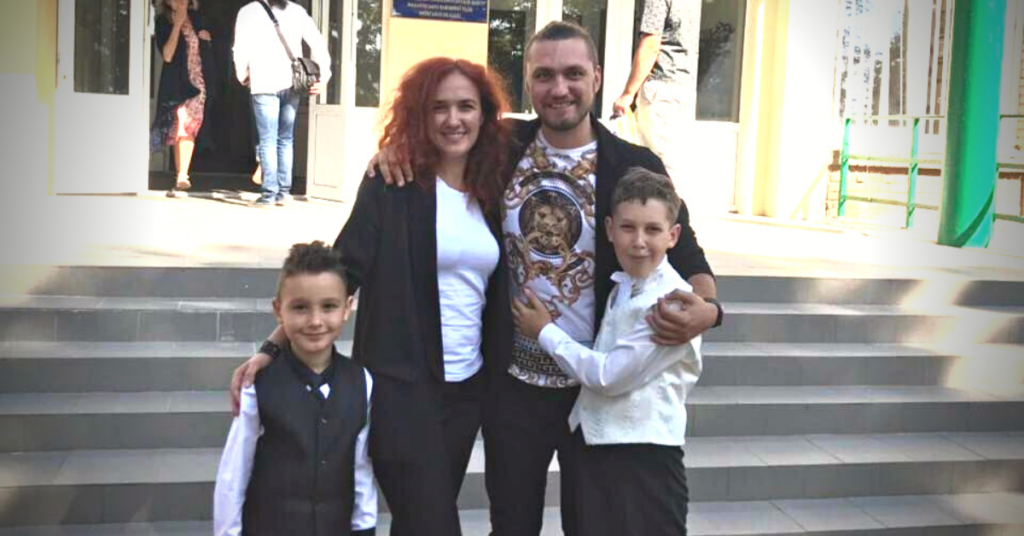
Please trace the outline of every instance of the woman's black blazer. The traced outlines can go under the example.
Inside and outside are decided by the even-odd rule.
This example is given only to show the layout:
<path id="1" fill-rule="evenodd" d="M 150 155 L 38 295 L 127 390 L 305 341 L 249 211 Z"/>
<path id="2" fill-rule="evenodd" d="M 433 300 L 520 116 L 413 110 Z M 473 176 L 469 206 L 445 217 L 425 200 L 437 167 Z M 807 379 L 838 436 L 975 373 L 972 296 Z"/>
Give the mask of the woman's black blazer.
<path id="1" fill-rule="evenodd" d="M 371 452 L 378 457 L 405 459 L 429 452 L 428 445 L 442 445 L 439 439 L 440 403 L 441 387 L 445 384 L 438 286 L 436 232 L 436 198 L 433 185 L 423 186 L 418 183 L 403 187 L 387 186 L 379 174 L 362 180 L 353 210 L 335 243 L 345 262 L 351 291 L 360 290 L 352 356 L 369 369 L 374 378 L 371 423 Z M 501 232 L 500 215 L 496 204 L 486 215 L 486 222 L 499 245 L 500 259 L 488 283 L 484 313 L 482 350 L 486 367 L 496 348 L 511 346 L 511 318 L 506 258 L 500 240 Z"/>

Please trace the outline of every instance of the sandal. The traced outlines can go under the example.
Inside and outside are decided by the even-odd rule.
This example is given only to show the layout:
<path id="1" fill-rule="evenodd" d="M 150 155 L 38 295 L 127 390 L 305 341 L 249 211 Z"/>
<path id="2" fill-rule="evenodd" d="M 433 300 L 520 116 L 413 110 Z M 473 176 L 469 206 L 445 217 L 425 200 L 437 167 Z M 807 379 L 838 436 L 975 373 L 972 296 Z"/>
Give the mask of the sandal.
<path id="1" fill-rule="evenodd" d="M 176 184 L 175 185 L 174 190 L 178 190 L 182 191 L 190 189 L 192 186 L 188 176 L 181 176 L 179 175 L 176 180 Z"/>

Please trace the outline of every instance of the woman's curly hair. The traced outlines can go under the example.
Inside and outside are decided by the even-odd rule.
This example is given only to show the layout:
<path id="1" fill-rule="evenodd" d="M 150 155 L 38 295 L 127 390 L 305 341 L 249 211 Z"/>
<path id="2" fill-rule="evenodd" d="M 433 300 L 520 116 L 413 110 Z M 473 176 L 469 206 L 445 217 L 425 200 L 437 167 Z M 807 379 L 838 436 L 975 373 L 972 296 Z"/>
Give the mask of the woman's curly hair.
<path id="1" fill-rule="evenodd" d="M 436 57 L 419 62 L 406 72 L 386 113 L 384 129 L 379 141 L 381 147 L 395 147 L 397 154 L 405 154 L 412 163 L 416 184 L 429 188 L 433 186 L 441 153 L 431 140 L 429 131 L 432 120 L 432 103 L 441 82 L 452 73 L 458 73 L 469 79 L 479 91 L 483 119 L 477 139 L 469 154 L 465 177 L 468 192 L 478 201 L 484 210 L 492 208 L 499 200 L 504 188 L 505 169 L 507 164 L 510 130 L 500 119 L 509 109 L 508 99 L 501 76 L 480 65 L 467 60 L 444 57 Z"/>

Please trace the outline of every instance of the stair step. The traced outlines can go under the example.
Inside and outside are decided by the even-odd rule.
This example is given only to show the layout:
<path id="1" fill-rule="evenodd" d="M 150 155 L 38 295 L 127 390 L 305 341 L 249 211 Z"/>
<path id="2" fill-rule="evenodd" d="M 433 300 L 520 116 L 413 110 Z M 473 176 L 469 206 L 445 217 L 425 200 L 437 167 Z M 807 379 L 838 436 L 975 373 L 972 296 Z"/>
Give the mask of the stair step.
<path id="1" fill-rule="evenodd" d="M 920 534 L 954 536 L 979 534 L 1010 536 L 1024 530 L 1024 493 L 983 493 L 904 496 L 877 496 L 850 498 L 767 501 L 722 502 L 693 502 L 689 504 L 688 533 L 694 536 L 807 535 L 835 534 L 843 531 L 866 536 L 901 534 Z M 207 536 L 212 530 L 209 520 L 142 523 L 51 526 L 31 526 L 0 530 L 0 536 Z M 490 528 L 488 513 L 485 509 L 467 509 L 459 512 L 464 536 L 488 536 Z M 542 536 L 561 535 L 559 508 L 545 508 Z M 390 514 L 381 513 L 376 533 L 386 535 L 390 528 Z"/>
<path id="2" fill-rule="evenodd" d="M 186 342 L 219 341 L 226 342 L 263 340 L 277 325 L 269 299 L 184 299 L 123 297 L 39 296 L 2 296 L 0 300 L 0 341 L 76 341 L 111 342 L 153 341 Z M 355 322 L 348 322 L 341 337 L 351 339 Z"/>
<path id="3" fill-rule="evenodd" d="M 685 448 L 687 466 L 689 471 L 712 469 L 751 467 L 779 467 L 951 462 L 1024 461 L 1024 432 L 998 433 L 860 434 L 826 434 L 795 436 L 751 436 L 690 438 Z M 170 448 L 87 450 L 5 453 L 0 454 L 0 487 L 59 485 L 89 485 L 127 483 L 157 483 L 212 482 L 221 452 L 219 448 Z M 483 473 L 484 453 L 482 441 L 476 441 L 469 465 L 469 474 Z M 558 472 L 558 460 L 552 459 L 551 471 Z"/>
<path id="4" fill-rule="evenodd" d="M 73 295 L 106 297 L 131 296 L 154 298 L 170 296 L 188 298 L 267 298 L 274 292 L 278 274 L 278 268 L 228 267 L 121 267 L 0 265 L 0 294 Z M 934 302 L 939 295 L 943 303 L 965 305 L 1024 305 L 1024 282 L 976 279 L 955 275 L 944 277 L 933 275 L 926 279 L 910 279 L 842 277 L 745 276 L 744 275 L 717 275 L 720 299 L 731 302 L 749 300 L 754 297 L 763 302 L 777 302 L 887 304 Z"/>
<path id="5" fill-rule="evenodd" d="M 719 300 L 730 302 L 743 302 L 756 298 L 760 302 L 789 303 L 868 304 L 915 304 L 1013 306 L 1024 305 L 1024 282 L 991 280 L 966 279 L 961 276 L 939 277 L 934 275 L 929 279 L 907 279 L 794 277 L 786 276 L 723 276 L 716 276 Z"/>
<path id="6" fill-rule="evenodd" d="M 721 327 L 707 332 L 705 340 L 721 342 L 859 343 L 1024 343 L 1024 307 L 1015 306 L 1009 307 L 935 305 L 922 307 L 893 305 L 848 305 L 793 303 L 789 304 L 732 302 L 725 304 L 726 316 Z"/>
<path id="7" fill-rule="evenodd" d="M 824 386 L 887 385 L 932 386 L 950 384 L 965 386 L 972 384 L 990 386 L 1003 382 L 1011 385 L 1024 379 L 1024 347 L 1016 345 L 982 344 L 892 344 L 738 343 L 708 342 L 703 345 L 705 367 L 700 380 L 700 386 Z M 76 342 L 16 341 L 0 343 L 0 393 L 45 393 L 221 390 L 225 387 L 231 371 L 258 349 L 259 342 Z M 337 345 L 342 354 L 351 355 L 352 340 L 339 340 Z"/>
<path id="8" fill-rule="evenodd" d="M 940 387 L 875 386 L 871 387 L 696 387 L 688 401 L 688 437 L 854 433 L 1024 431 L 1024 395 L 1008 396 Z M 94 449 L 107 448 L 220 447 L 230 425 L 229 400 L 227 391 L 120 392 L 0 394 L 0 427 L 6 431 L 0 437 L 0 452 Z"/>
<path id="9" fill-rule="evenodd" d="M 276 325 L 268 299 L 178 299 L 35 296 L 7 296 L 0 299 L 0 340 L 19 341 L 92 341 L 99 342 L 162 341 L 261 341 Z M 1024 306 L 998 307 L 863 305 L 750 303 L 732 302 L 724 304 L 728 313 L 722 326 L 707 333 L 709 342 L 865 343 L 955 342 L 966 343 L 1024 343 Z M 349 322 L 342 336 L 351 339 L 354 322 Z"/>
<path id="10" fill-rule="evenodd" d="M 259 348 L 259 342 L 59 342 L 27 341 L 0 343 L 0 393 L 62 393 L 97 392 L 188 391 L 222 390 L 226 387 L 232 371 Z M 350 355 L 352 340 L 339 340 L 336 345 L 343 354 Z"/>
<path id="11" fill-rule="evenodd" d="M 1000 434 L 936 434 L 722 438 L 693 438 L 686 448 L 688 482 L 693 501 L 749 501 L 960 493 L 1024 492 L 1024 433 Z M 0 493 L 8 510 L 26 517 L 6 522 L 10 525 L 34 525 L 112 522 L 209 519 L 213 484 L 221 449 L 186 449 L 105 450 L 0 454 Z M 462 509 L 487 508 L 483 474 L 483 444 L 476 444 L 459 502 Z M 553 461 L 548 474 L 547 506 L 559 505 L 559 474 L 557 462 Z"/>
<path id="12" fill-rule="evenodd" d="M 919 343 L 894 344 L 880 343 L 869 344 L 849 343 L 744 343 L 708 342 L 703 345 L 704 368 L 700 380 L 701 386 L 761 386 L 806 385 L 811 386 L 894 385 L 921 386 L 978 384 L 989 386 L 1001 383 L 1020 383 L 1024 378 L 1024 346 L 1007 344 Z"/>

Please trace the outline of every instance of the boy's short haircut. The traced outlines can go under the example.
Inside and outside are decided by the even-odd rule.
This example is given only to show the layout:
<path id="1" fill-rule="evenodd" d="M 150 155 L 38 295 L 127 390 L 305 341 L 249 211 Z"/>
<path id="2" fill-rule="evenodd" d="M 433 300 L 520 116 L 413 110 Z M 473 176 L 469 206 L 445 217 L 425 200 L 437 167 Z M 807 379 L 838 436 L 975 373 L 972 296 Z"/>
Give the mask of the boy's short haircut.
<path id="1" fill-rule="evenodd" d="M 527 55 L 536 41 L 562 41 L 572 39 L 582 39 L 587 47 L 590 59 L 595 67 L 599 67 L 599 62 L 597 50 L 594 40 L 588 31 L 583 27 L 572 22 L 562 21 L 555 20 L 549 23 L 540 30 L 531 36 L 524 50 Z"/>
<path id="2" fill-rule="evenodd" d="M 290 277 L 305 274 L 315 275 L 328 272 L 336 274 L 343 281 L 348 294 L 348 280 L 345 267 L 342 261 L 340 252 L 320 241 L 315 241 L 311 243 L 299 243 L 292 245 L 284 262 L 279 275 L 277 290 L 277 297 L 279 298 L 285 280 Z"/>
<path id="3" fill-rule="evenodd" d="M 612 214 L 619 205 L 624 202 L 637 201 L 643 204 L 652 199 L 662 202 L 668 210 L 669 222 L 672 224 L 676 223 L 682 202 L 676 192 L 673 184 L 667 176 L 639 167 L 633 167 L 628 169 L 617 185 L 612 197 Z"/>

